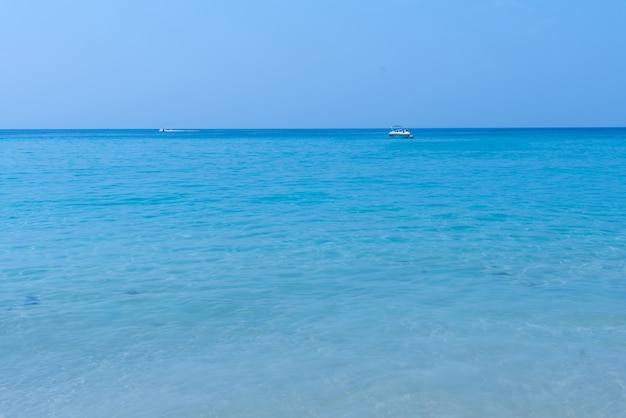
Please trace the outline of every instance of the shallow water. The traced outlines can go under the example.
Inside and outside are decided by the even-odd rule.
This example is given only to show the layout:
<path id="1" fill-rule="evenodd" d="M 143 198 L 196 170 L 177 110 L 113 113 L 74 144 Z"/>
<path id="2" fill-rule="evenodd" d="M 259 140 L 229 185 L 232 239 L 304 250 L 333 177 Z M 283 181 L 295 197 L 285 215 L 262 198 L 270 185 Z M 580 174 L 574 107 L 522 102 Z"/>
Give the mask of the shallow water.
<path id="1" fill-rule="evenodd" d="M 0 131 L 0 416 L 350 416 L 533 416 L 618 417 L 626 410 L 626 154 L 626 129 L 548 129 L 544 130 L 419 130 L 413 139 L 391 139 L 384 130 L 238 130 L 160 133 L 155 131 Z"/>

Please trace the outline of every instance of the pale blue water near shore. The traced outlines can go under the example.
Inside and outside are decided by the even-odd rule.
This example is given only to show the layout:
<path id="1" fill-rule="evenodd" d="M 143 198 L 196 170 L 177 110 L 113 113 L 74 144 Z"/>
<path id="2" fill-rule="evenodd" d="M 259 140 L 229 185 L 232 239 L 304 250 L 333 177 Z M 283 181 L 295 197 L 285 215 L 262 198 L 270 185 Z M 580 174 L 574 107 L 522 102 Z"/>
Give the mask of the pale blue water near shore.
<path id="1" fill-rule="evenodd" d="M 384 130 L 250 130 L 161 133 L 154 131 L 0 131 L 0 417 L 171 417 L 304 417 L 443 417 L 526 416 L 617 417 L 626 411 L 626 129 L 556 129 L 552 130 L 416 130 L 414 139 L 391 139 Z"/>

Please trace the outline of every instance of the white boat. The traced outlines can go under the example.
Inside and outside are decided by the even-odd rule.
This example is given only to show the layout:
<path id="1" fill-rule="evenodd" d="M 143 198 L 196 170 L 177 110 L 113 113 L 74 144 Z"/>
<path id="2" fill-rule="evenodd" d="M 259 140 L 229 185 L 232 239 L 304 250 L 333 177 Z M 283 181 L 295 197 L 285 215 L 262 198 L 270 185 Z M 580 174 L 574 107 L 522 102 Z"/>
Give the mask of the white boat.
<path id="1" fill-rule="evenodd" d="M 389 136 L 394 137 L 413 138 L 413 136 L 409 130 L 404 128 L 400 126 L 392 126 L 390 133 L 389 131 Z"/>

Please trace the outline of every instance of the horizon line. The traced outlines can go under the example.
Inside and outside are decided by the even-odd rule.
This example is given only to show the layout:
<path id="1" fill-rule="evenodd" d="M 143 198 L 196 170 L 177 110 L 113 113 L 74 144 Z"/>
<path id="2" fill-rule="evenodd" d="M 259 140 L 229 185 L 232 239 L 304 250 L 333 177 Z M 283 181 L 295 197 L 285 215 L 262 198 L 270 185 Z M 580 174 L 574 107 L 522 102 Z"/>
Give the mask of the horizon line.
<path id="1" fill-rule="evenodd" d="M 346 127 L 342 128 L 320 127 L 294 128 L 276 127 L 228 128 L 219 128 L 215 127 L 209 128 L 187 127 L 155 128 L 156 127 L 140 128 L 125 128 L 121 127 L 109 128 L 103 128 L 91 127 L 89 128 L 0 128 L 0 131 L 30 131 L 81 130 L 85 131 L 90 130 L 136 130 L 149 131 L 153 130 L 158 131 L 162 129 L 173 130 L 181 132 L 220 130 L 379 130 L 390 129 L 387 127 Z M 525 127 L 515 126 L 495 126 L 491 127 L 485 126 L 438 127 L 420 127 L 402 126 L 404 127 L 416 130 L 432 130 L 475 129 L 516 129 L 520 130 L 525 129 L 625 129 L 626 125 L 621 126 L 615 125 L 607 125 L 605 126 L 529 126 Z"/>

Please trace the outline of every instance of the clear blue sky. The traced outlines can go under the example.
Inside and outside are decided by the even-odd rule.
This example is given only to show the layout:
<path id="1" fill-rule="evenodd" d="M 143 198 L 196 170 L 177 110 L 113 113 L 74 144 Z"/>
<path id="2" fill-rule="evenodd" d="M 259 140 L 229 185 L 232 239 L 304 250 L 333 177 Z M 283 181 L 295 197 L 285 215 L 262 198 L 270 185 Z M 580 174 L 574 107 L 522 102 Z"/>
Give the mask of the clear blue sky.
<path id="1" fill-rule="evenodd" d="M 314 128 L 387 127 L 395 123 L 411 127 L 477 127 L 626 126 L 626 0 L 291 0 L 0 0 L 0 129 L 21 128 Z"/>

